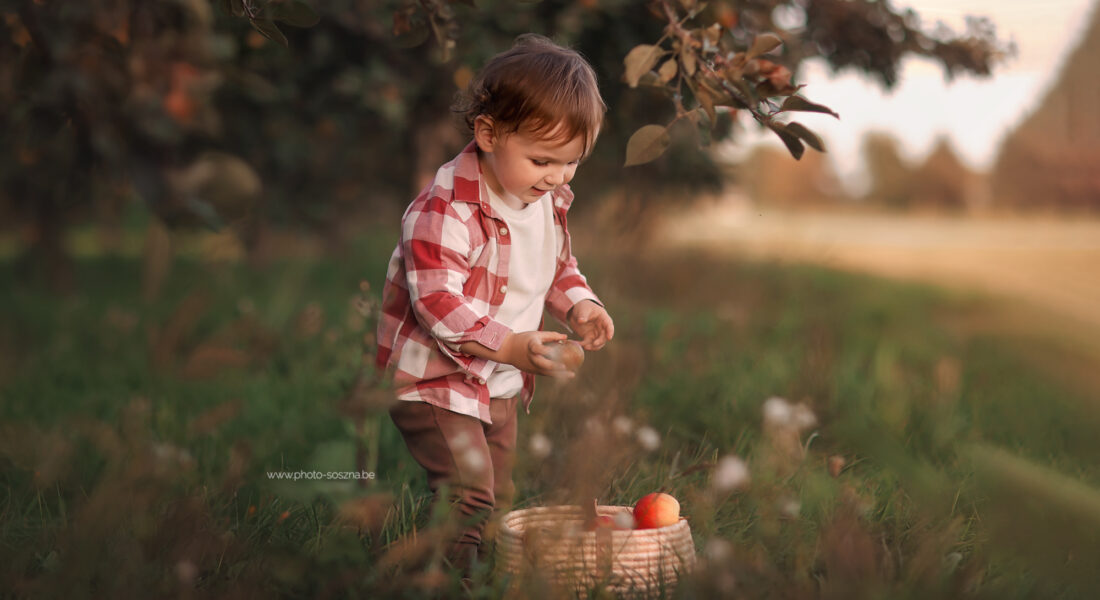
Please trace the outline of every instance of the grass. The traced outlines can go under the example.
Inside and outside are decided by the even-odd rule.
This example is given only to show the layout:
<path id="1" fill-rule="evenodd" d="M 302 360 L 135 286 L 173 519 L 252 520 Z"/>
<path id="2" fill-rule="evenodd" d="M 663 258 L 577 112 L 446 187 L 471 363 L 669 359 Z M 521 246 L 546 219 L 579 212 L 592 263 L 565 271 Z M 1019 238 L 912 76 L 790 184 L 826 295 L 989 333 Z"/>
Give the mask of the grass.
<path id="1" fill-rule="evenodd" d="M 608 252 L 583 264 L 616 320 L 617 338 L 603 352 L 591 354 L 577 381 L 564 387 L 542 381 L 530 415 L 520 414 L 520 457 L 515 470 L 520 506 L 578 502 L 630 504 L 649 491 L 666 490 L 680 498 L 704 566 L 671 594 L 675 597 L 1093 597 L 1100 514 L 1097 392 L 1062 381 L 1032 360 L 1035 344 L 951 325 L 986 310 L 985 300 L 803 266 L 725 261 L 701 255 L 627 257 Z M 91 255 L 78 261 L 78 294 L 61 298 L 18 282 L 9 258 L 0 264 L 0 456 L 0 561 L 5 589 L 13 596 L 165 596 L 404 597 L 457 592 L 457 582 L 437 577 L 438 545 L 422 476 L 384 412 L 386 390 L 356 384 L 392 239 L 377 235 L 328 260 L 284 259 L 262 269 L 180 258 L 158 301 L 142 301 L 140 259 Z M 271 481 L 267 471 L 350 471 L 362 468 L 377 475 L 363 487 L 349 481 Z M 817 423 L 809 426 L 763 419 L 762 405 L 773 396 L 810 409 Z M 738 489 L 716 489 L 712 475 L 723 456 L 746 461 L 752 482 Z M 550 455 L 536 458 L 527 441 L 540 433 L 552 442 Z M 498 598 L 509 582 L 498 576 L 478 593 Z M 552 594 L 547 588 L 525 588 L 530 598 Z"/>

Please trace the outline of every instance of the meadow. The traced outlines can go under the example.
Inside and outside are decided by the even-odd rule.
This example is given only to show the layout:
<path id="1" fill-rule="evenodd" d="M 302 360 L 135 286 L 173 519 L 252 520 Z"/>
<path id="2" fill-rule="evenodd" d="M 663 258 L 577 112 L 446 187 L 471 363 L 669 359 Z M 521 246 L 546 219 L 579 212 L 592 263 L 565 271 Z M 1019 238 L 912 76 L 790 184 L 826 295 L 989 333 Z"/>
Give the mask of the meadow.
<path id="1" fill-rule="evenodd" d="M 579 502 L 629 505 L 648 491 L 665 490 L 680 499 L 702 562 L 668 597 L 1093 598 L 1100 587 L 1095 558 L 1100 555 L 1100 414 L 1096 389 L 1062 378 L 1048 366 L 1077 360 L 1065 348 L 964 325 L 989 311 L 990 299 L 796 264 L 719 258 L 702 252 L 626 253 L 595 247 L 579 255 L 590 280 L 616 319 L 616 339 L 602 352 L 590 354 L 577 379 L 565 385 L 541 381 L 530 414 L 520 414 L 517 507 Z M 78 257 L 75 293 L 60 296 L 24 283 L 10 255 L 0 263 L 0 574 L 4 597 L 168 597 L 409 598 L 459 594 L 458 583 L 439 572 L 438 532 L 421 475 L 385 413 L 389 393 L 363 366 L 373 345 L 373 317 L 393 237 L 364 235 L 337 257 L 283 257 L 259 268 L 183 253 L 156 300 L 143 299 L 140 256 L 92 253 Z M 268 473 L 318 470 L 374 473 L 361 481 L 275 480 Z M 474 597 L 501 597 L 510 583 L 489 564 Z M 525 597 L 558 597 L 552 587 L 522 586 Z"/>

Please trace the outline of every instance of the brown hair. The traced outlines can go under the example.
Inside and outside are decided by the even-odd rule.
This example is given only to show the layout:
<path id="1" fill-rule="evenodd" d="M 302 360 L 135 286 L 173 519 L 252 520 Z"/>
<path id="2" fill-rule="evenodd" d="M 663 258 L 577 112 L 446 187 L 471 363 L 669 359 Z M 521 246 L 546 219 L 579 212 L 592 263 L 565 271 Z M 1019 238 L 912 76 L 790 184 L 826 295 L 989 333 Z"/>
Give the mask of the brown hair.
<path id="1" fill-rule="evenodd" d="M 524 34 L 517 38 L 512 48 L 491 58 L 470 83 L 465 95 L 458 100 L 454 109 L 464 114 L 466 124 L 472 132 L 477 117 L 483 115 L 490 117 L 503 134 L 514 133 L 522 127 L 536 135 L 548 133 L 560 124 L 564 125 L 561 137 L 571 139 L 579 135 L 583 136 L 585 153 L 590 150 L 601 125 L 606 107 L 600 95 L 594 71 L 581 55 L 537 34 Z"/>

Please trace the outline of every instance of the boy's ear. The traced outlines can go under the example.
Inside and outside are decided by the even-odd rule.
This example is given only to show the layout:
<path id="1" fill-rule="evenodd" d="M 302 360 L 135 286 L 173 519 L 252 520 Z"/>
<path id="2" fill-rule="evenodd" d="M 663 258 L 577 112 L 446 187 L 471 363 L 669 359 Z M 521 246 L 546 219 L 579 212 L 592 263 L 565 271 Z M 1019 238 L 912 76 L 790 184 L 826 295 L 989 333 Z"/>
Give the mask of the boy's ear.
<path id="1" fill-rule="evenodd" d="M 485 115 L 479 115 L 474 122 L 474 135 L 475 141 L 482 152 L 492 152 L 497 139 L 494 128 L 494 124 L 491 118 Z"/>

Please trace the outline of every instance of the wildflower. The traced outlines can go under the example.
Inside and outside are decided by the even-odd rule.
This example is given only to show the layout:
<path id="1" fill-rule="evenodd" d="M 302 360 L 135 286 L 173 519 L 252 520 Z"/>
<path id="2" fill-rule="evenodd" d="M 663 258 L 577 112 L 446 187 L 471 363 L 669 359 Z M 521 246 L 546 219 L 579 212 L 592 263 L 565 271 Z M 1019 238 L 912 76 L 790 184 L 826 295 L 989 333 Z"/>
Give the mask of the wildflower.
<path id="1" fill-rule="evenodd" d="M 621 435 L 628 435 L 632 432 L 634 425 L 633 420 L 626 416 L 620 415 L 615 418 L 612 424 L 615 431 Z"/>
<path id="2" fill-rule="evenodd" d="M 478 472 L 484 470 L 487 466 L 487 462 L 482 452 L 476 448 L 470 447 L 459 455 L 459 459 L 464 467 L 471 471 Z"/>
<path id="3" fill-rule="evenodd" d="M 816 426 L 818 422 L 811 408 L 806 403 L 799 403 L 792 408 L 790 425 L 799 431 L 804 431 L 812 428 Z"/>
<path id="4" fill-rule="evenodd" d="M 737 456 L 727 455 L 720 459 L 712 476 L 712 487 L 721 492 L 742 489 L 748 486 L 750 479 L 749 469 L 744 461 Z"/>
<path id="5" fill-rule="evenodd" d="M 779 511 L 782 516 L 789 519 L 796 519 L 800 516 L 801 505 L 800 501 L 792 497 L 782 497 L 777 502 Z"/>
<path id="6" fill-rule="evenodd" d="M 786 399 L 778 397 L 770 397 L 764 402 L 763 409 L 764 421 L 765 425 L 770 427 L 785 428 L 792 422 L 792 408 Z"/>
<path id="7" fill-rule="evenodd" d="M 552 448 L 552 444 L 549 438 L 541 432 L 538 432 L 530 437 L 530 451 L 535 458 L 544 459 L 550 455 Z"/>
<path id="8" fill-rule="evenodd" d="M 636 437 L 639 444 L 645 449 L 651 451 L 656 450 L 660 445 L 660 436 L 657 431 L 647 425 L 638 428 L 636 432 Z"/>

